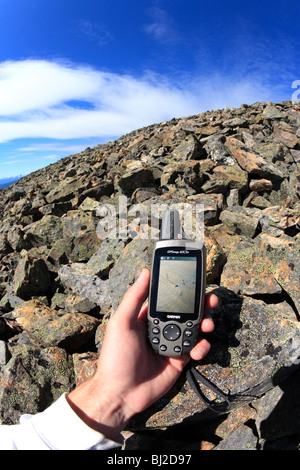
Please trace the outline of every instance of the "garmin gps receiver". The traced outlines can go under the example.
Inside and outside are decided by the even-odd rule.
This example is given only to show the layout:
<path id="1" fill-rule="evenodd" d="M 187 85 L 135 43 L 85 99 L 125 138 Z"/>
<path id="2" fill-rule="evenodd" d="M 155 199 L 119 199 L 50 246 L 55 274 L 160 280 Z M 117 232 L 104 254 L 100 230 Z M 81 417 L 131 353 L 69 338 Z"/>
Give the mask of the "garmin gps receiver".
<path id="1" fill-rule="evenodd" d="M 156 242 L 153 254 L 148 309 L 148 335 L 151 346 L 159 354 L 167 356 L 179 356 L 189 353 L 196 343 L 199 335 L 199 324 L 202 318 L 203 312 L 205 288 L 206 257 L 204 244 L 199 242 L 187 239 L 180 222 L 179 212 L 175 210 L 167 210 L 163 212 L 160 236 L 160 240 Z"/>

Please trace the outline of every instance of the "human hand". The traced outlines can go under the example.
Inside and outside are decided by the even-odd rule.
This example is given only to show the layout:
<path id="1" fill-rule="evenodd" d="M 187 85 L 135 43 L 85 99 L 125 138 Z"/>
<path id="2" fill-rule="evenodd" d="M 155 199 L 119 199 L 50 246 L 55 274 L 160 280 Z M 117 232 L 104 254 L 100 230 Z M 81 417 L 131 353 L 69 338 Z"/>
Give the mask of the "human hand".
<path id="1" fill-rule="evenodd" d="M 68 400 L 70 404 L 83 420 L 92 427 L 100 431 L 108 437 L 113 438 L 122 430 L 130 418 L 135 414 L 144 410 L 170 390 L 190 359 L 200 360 L 209 352 L 210 344 L 206 339 L 200 339 L 189 355 L 178 357 L 170 357 L 162 356 L 154 352 L 147 341 L 147 304 L 143 304 L 147 298 L 150 278 L 150 272 L 144 269 L 134 284 L 126 293 L 118 308 L 109 320 L 98 363 L 97 371 L 92 379 L 76 389 L 69 395 Z M 213 321 L 205 314 L 201 324 L 201 331 L 205 333 L 212 332 L 214 328 Z M 218 303 L 218 298 L 212 294 L 205 297 L 205 311 L 215 307 Z"/>

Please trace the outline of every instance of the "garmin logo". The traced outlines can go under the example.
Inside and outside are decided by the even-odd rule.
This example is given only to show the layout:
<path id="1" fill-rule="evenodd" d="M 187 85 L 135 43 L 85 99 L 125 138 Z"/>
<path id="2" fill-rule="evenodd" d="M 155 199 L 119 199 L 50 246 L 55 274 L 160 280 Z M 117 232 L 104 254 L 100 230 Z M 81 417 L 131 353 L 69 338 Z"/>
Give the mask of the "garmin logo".
<path id="1" fill-rule="evenodd" d="M 180 319 L 180 315 L 167 315 L 167 318 L 174 319 Z"/>
<path id="2" fill-rule="evenodd" d="M 167 253 L 172 254 L 189 254 L 189 250 L 167 250 Z"/>

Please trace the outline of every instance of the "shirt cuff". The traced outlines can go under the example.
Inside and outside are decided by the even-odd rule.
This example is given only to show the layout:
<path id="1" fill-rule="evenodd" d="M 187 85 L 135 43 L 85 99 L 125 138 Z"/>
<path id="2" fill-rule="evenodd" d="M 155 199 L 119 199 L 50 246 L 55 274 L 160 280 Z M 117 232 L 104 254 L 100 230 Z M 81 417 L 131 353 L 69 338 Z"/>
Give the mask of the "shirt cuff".
<path id="1" fill-rule="evenodd" d="M 121 447 L 123 439 L 121 434 L 115 442 L 109 439 L 102 434 L 91 428 L 83 421 L 79 417 L 68 404 L 65 393 L 59 399 L 43 412 L 27 418 L 26 415 L 21 418 L 21 421 L 29 418 L 31 424 L 40 437 L 50 449 L 57 450 L 104 450 Z"/>

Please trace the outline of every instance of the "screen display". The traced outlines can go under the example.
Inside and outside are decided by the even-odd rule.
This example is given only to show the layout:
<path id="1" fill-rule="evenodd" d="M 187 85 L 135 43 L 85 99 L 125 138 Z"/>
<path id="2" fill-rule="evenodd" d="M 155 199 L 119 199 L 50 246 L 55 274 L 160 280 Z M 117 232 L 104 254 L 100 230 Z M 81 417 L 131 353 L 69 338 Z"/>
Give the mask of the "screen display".
<path id="1" fill-rule="evenodd" d="M 194 313 L 195 307 L 196 284 L 197 264 L 197 258 L 192 256 L 191 257 L 161 256 L 160 259 L 160 266 L 158 286 L 156 310 L 162 312 L 177 312 L 189 314 Z"/>

